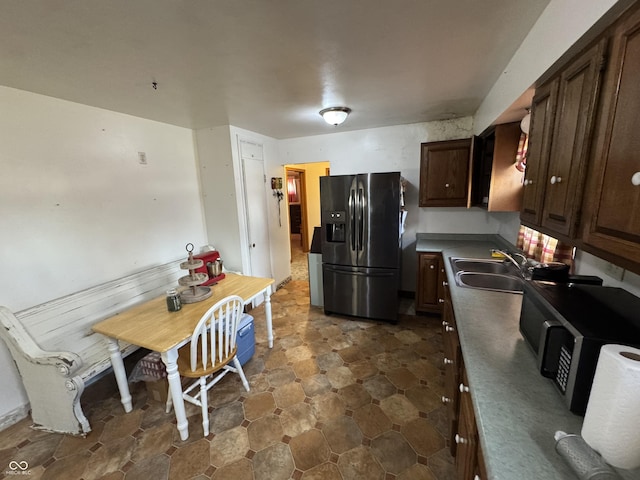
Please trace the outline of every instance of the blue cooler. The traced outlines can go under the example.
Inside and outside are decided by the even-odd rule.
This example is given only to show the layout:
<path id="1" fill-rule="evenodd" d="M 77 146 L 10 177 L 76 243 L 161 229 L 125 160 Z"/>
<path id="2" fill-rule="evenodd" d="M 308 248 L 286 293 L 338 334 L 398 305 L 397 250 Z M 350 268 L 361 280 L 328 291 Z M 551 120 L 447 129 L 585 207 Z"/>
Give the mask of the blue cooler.
<path id="1" fill-rule="evenodd" d="M 245 313 L 242 317 L 239 324 L 236 338 L 237 346 L 237 356 L 241 365 L 244 365 L 247 361 L 251 359 L 255 351 L 255 339 L 254 320 L 252 316 Z"/>

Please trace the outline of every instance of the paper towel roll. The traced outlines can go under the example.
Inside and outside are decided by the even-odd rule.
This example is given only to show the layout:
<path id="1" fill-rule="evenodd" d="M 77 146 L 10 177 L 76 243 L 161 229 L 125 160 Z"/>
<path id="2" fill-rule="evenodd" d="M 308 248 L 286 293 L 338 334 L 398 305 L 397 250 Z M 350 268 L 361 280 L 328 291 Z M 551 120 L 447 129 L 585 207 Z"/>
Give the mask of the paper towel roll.
<path id="1" fill-rule="evenodd" d="M 618 345 L 604 345 L 601 350 L 582 428 L 581 435 L 590 447 L 599 453 L 610 464 L 618 468 L 631 469 L 640 467 L 640 349 Z"/>

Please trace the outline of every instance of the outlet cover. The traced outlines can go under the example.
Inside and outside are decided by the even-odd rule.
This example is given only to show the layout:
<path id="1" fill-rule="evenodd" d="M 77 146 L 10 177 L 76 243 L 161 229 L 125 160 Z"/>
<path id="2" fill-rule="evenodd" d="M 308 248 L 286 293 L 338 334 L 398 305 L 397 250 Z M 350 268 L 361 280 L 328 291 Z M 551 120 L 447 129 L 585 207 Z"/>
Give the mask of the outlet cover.
<path id="1" fill-rule="evenodd" d="M 145 165 L 147 164 L 146 152 L 138 152 L 138 159 L 140 164 Z"/>

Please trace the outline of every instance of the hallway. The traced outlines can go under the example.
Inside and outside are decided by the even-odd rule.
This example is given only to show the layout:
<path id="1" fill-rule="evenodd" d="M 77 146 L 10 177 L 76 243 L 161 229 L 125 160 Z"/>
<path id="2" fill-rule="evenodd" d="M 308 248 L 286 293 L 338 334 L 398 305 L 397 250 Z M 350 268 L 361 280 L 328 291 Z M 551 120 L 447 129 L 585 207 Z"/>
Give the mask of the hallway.
<path id="1" fill-rule="evenodd" d="M 300 234 L 290 234 L 291 250 L 291 279 L 295 281 L 296 280 L 308 281 L 308 266 L 307 253 L 303 251 L 301 245 Z"/>

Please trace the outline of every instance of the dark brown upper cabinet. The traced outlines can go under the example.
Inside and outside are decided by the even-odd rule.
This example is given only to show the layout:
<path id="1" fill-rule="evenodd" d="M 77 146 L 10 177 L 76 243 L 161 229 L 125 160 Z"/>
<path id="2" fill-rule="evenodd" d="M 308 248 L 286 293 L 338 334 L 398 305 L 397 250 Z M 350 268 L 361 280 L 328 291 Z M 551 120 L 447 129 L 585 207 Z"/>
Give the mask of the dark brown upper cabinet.
<path id="1" fill-rule="evenodd" d="M 609 52 L 609 65 L 604 77 L 600 106 L 596 129 L 588 186 L 585 196 L 585 207 L 581 235 L 586 250 L 597 249 L 594 253 L 640 274 L 640 136 L 637 132 L 640 108 L 640 7 L 635 10 L 627 14 L 613 27 Z"/>
<path id="2" fill-rule="evenodd" d="M 517 152 L 521 134 L 520 122 L 496 125 L 484 132 L 475 142 L 478 147 L 474 155 L 474 162 L 472 170 L 472 206 L 478 206 L 489 211 L 521 211 L 523 188 L 523 173 L 517 170 L 515 166 Z"/>
<path id="3" fill-rule="evenodd" d="M 456 140 L 422 143 L 421 148 L 419 201 L 419 207 L 469 207 L 471 157 L 472 153 L 472 139 Z"/>
<path id="4" fill-rule="evenodd" d="M 571 61 L 554 77 L 537 89 L 532 106 L 531 132 L 524 199 L 521 217 L 523 223 L 530 224 L 556 237 L 566 239 L 575 238 L 586 172 L 586 166 L 591 144 L 595 112 L 600 86 L 601 72 L 603 68 L 606 39 L 602 38 Z"/>
<path id="5" fill-rule="evenodd" d="M 550 146 L 556 109 L 559 79 L 555 78 L 536 89 L 535 95 L 532 101 L 528 148 L 522 205 L 520 217 L 522 222 L 530 225 L 539 226 L 541 222 L 542 208 L 544 197 L 545 182 L 549 160 Z"/>

